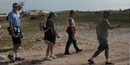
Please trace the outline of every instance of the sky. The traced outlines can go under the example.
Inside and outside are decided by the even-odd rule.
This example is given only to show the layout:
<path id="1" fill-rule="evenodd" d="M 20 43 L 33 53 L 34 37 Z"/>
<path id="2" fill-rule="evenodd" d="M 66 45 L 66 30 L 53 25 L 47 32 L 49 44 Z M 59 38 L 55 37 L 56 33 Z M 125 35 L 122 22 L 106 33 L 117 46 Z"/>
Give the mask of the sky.
<path id="1" fill-rule="evenodd" d="M 12 4 L 15 2 L 19 3 L 21 1 L 25 1 L 25 6 L 24 4 L 23 8 L 25 11 L 30 10 L 35 10 L 33 9 L 38 10 L 42 10 L 57 11 L 61 11 L 75 9 L 73 10 L 86 11 L 94 11 L 109 10 L 117 10 L 122 9 L 122 10 L 130 8 L 130 0 L 0 0 L 0 13 L 9 13 L 12 9 Z"/>

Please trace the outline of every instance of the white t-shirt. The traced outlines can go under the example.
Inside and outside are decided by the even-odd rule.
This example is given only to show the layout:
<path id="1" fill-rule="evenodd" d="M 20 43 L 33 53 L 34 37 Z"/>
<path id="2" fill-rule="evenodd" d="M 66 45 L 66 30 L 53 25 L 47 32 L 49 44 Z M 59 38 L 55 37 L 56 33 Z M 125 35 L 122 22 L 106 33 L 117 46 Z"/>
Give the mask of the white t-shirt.
<path id="1" fill-rule="evenodd" d="M 67 26 L 70 27 L 69 23 L 69 19 L 73 20 L 72 21 L 72 27 L 75 27 L 75 23 L 73 19 L 74 18 L 69 17 L 67 20 Z"/>

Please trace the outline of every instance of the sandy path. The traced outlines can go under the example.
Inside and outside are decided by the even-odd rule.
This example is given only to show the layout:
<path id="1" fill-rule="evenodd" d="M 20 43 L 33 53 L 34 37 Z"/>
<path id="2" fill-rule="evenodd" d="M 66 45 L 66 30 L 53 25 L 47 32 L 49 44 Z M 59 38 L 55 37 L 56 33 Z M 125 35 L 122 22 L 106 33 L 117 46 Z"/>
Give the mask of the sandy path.
<path id="1" fill-rule="evenodd" d="M 67 39 L 67 34 L 65 33 L 60 33 L 61 38 L 59 39 L 57 39 L 57 43 L 54 48 L 54 54 L 59 57 L 58 58 L 51 61 L 45 61 L 44 59 L 46 51 L 46 46 L 45 44 L 41 50 L 31 50 L 25 51 L 24 49 L 20 50 L 19 54 L 20 56 L 25 58 L 27 60 L 22 61 L 18 61 L 14 63 L 11 63 L 8 59 L 7 57 L 3 60 L 0 60 L 0 65 L 90 65 L 92 64 L 88 64 L 87 60 L 90 58 L 97 49 L 98 45 L 98 41 L 96 39 L 95 30 L 85 31 L 85 30 L 81 32 L 77 32 L 77 41 L 79 48 L 82 48 L 83 50 L 82 52 L 76 53 L 74 52 L 76 52 L 72 44 L 70 48 L 70 53 L 72 53 L 72 55 L 63 55 L 64 53 L 66 43 Z M 113 65 L 129 65 L 129 58 L 130 52 L 129 54 L 130 49 L 129 51 L 130 37 L 130 28 L 121 28 L 119 29 L 111 30 L 109 34 L 109 39 L 108 37 L 109 43 L 110 52 L 109 57 L 110 55 L 109 59 L 115 64 Z M 94 59 L 94 60 L 96 64 L 94 65 L 104 65 L 105 61 L 105 59 L 104 52 L 102 52 L 99 56 Z M 10 52 L 4 52 L 6 53 L 2 53 L 2 54 L 7 56 L 8 54 Z M 42 40 L 41 44 L 43 42 Z M 78 35 L 79 34 L 81 35 Z"/>

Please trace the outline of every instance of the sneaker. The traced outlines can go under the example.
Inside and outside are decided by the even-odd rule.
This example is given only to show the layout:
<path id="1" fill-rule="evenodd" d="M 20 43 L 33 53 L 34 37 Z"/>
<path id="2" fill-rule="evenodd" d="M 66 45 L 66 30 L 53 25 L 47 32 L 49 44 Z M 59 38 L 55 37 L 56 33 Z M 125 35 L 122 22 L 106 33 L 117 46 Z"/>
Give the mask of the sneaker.
<path id="1" fill-rule="evenodd" d="M 95 62 L 89 59 L 88 62 L 93 63 Z"/>
<path id="2" fill-rule="evenodd" d="M 53 59 L 47 56 L 46 58 L 45 56 L 45 60 L 50 61 Z"/>
<path id="3" fill-rule="evenodd" d="M 50 58 L 55 59 L 58 57 L 54 55 L 51 55 Z"/>
<path id="4" fill-rule="evenodd" d="M 18 57 L 20 58 L 15 58 L 15 61 L 17 61 L 26 60 L 23 58 Z"/>
<path id="5" fill-rule="evenodd" d="M 0 55 L 0 60 L 4 59 L 5 57 L 6 56 Z"/>
<path id="6" fill-rule="evenodd" d="M 8 56 L 9 60 L 11 60 L 12 62 L 16 62 L 15 61 L 12 55 L 9 54 Z"/>

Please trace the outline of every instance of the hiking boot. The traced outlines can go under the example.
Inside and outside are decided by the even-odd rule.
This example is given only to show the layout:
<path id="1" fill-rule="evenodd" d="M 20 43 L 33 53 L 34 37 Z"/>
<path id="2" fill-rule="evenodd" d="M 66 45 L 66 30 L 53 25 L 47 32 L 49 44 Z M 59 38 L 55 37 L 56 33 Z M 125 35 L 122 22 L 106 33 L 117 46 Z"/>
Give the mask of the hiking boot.
<path id="1" fill-rule="evenodd" d="M 15 61 L 12 55 L 9 54 L 8 56 L 9 60 L 11 60 L 12 62 L 16 62 Z"/>
<path id="2" fill-rule="evenodd" d="M 0 55 L 0 60 L 4 59 L 5 57 L 6 56 Z"/>
<path id="3" fill-rule="evenodd" d="M 83 49 L 80 49 L 75 52 L 78 53 L 79 51 L 83 51 Z"/>
<path id="4" fill-rule="evenodd" d="M 93 63 L 95 62 L 89 59 L 88 62 Z"/>
<path id="5" fill-rule="evenodd" d="M 47 56 L 46 58 L 45 56 L 45 60 L 50 61 L 53 59 Z"/>
<path id="6" fill-rule="evenodd" d="M 50 58 L 55 59 L 58 57 L 54 55 L 51 55 Z"/>
<path id="7" fill-rule="evenodd" d="M 15 58 L 15 61 L 17 61 L 26 60 L 23 58 L 18 57 L 20 58 Z"/>

